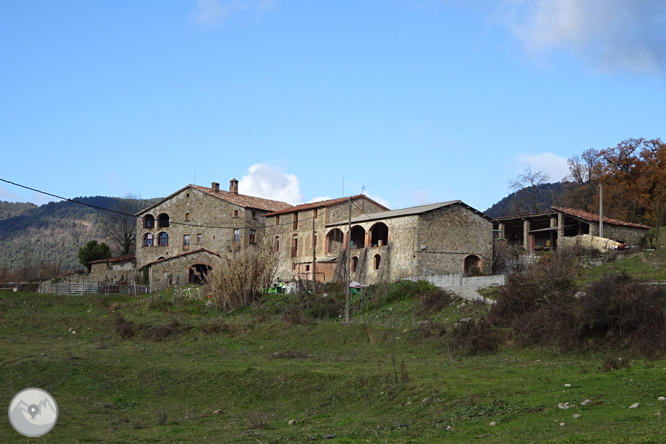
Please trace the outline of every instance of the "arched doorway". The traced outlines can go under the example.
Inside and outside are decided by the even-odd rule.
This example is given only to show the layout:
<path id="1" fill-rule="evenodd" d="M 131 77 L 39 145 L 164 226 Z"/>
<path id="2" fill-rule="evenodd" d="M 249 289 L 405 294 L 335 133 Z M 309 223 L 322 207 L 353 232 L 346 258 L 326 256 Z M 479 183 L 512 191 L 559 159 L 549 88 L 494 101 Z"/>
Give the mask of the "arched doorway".
<path id="1" fill-rule="evenodd" d="M 360 249 L 365 247 L 365 231 L 363 227 L 357 225 L 357 226 L 352 227 L 351 232 L 351 237 L 352 249 Z"/>
<path id="2" fill-rule="evenodd" d="M 195 264 L 190 267 L 188 280 L 190 284 L 197 284 L 202 285 L 206 283 L 206 279 L 208 272 L 213 269 L 209 265 L 203 264 Z"/>
<path id="3" fill-rule="evenodd" d="M 343 232 L 337 228 L 333 228 L 326 236 L 326 253 L 337 253 L 343 249 L 344 237 Z"/>
<path id="4" fill-rule="evenodd" d="M 370 228 L 371 240 L 371 246 L 374 247 L 379 246 L 383 246 L 388 244 L 388 229 L 387 225 L 381 222 L 378 222 Z"/>
<path id="5" fill-rule="evenodd" d="M 481 275 L 482 271 L 482 261 L 478 256 L 474 255 L 470 255 L 465 258 L 464 263 L 464 277 L 477 276 Z"/>

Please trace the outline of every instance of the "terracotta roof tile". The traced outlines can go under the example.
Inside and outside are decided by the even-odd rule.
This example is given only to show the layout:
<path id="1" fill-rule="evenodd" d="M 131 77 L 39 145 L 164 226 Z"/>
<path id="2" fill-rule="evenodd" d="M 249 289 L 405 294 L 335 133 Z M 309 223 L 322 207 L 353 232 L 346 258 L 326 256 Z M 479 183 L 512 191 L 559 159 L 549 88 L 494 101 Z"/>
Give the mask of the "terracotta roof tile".
<path id="1" fill-rule="evenodd" d="M 90 264 L 101 263 L 119 262 L 123 261 L 134 260 L 136 256 L 132 255 L 124 255 L 122 256 L 118 256 L 105 259 L 95 260 L 96 261 L 91 261 Z"/>
<path id="2" fill-rule="evenodd" d="M 599 215 L 594 214 L 580 210 L 573 209 L 569 208 L 559 207 L 555 207 L 551 207 L 555 210 L 571 216 L 577 217 L 581 219 L 595 222 L 599 222 Z M 623 221 L 606 217 L 604 217 L 603 220 L 605 224 L 607 224 L 630 227 L 646 229 L 650 229 L 651 227 L 644 225 L 633 223 Z"/>
<path id="3" fill-rule="evenodd" d="M 292 207 L 289 203 L 272 200 L 246 195 L 233 193 L 221 190 L 215 191 L 211 188 L 194 185 L 189 186 L 203 192 L 217 197 L 240 206 L 269 211 L 278 211 L 287 209 Z"/>
<path id="4" fill-rule="evenodd" d="M 142 266 L 141 269 L 142 269 L 147 266 L 158 263 L 178 258 L 197 253 L 204 252 L 211 254 L 218 257 L 222 257 L 218 254 L 203 248 L 202 248 L 200 249 L 199 249 L 188 252 L 183 253 L 166 258 L 153 261 Z"/>
<path id="5" fill-rule="evenodd" d="M 339 198 L 307 203 L 295 206 L 270 213 L 269 213 L 264 216 L 268 217 L 300 211 L 331 206 L 342 203 L 347 202 L 350 198 L 355 199 L 363 198 L 368 200 L 376 204 L 382 208 L 388 211 L 389 209 L 363 194 Z"/>

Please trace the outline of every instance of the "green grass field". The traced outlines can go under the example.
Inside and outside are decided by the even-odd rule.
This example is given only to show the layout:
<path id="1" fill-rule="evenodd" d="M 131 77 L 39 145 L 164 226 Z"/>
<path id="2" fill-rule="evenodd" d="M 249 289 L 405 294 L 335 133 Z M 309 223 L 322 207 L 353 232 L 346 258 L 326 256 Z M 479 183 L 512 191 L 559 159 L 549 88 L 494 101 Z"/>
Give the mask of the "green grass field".
<path id="1" fill-rule="evenodd" d="M 26 387 L 40 387 L 52 393 L 61 411 L 56 427 L 42 438 L 26 438 L 13 431 L 6 416 L 0 423 L 0 442 L 33 442 L 56 443 L 228 442 L 269 443 L 320 441 L 344 443 L 458 442 L 655 443 L 666 441 L 666 431 L 656 413 L 666 405 L 656 399 L 666 395 L 666 360 L 642 361 L 608 350 L 581 355 L 560 353 L 553 349 L 514 349 L 509 343 L 493 354 L 465 357 L 441 337 L 420 334 L 423 318 L 412 300 L 407 299 L 356 315 L 348 326 L 335 319 L 291 325 L 276 315 L 258 315 L 248 310 L 226 315 L 198 300 L 171 300 L 164 296 L 153 297 L 59 296 L 0 292 L 0 404 L 8 405 L 14 394 Z M 449 327 L 460 318 L 480 315 L 486 307 L 457 301 L 429 318 Z M 118 314 L 144 328 L 130 339 L 123 339 L 115 332 L 113 321 Z M 178 320 L 180 331 L 165 337 L 147 338 L 148 328 L 167 324 Z M 631 367 L 602 373 L 599 368 L 607 358 L 621 356 Z M 565 410 L 557 407 L 561 402 L 576 406 Z M 641 407 L 629 409 L 637 401 Z"/>

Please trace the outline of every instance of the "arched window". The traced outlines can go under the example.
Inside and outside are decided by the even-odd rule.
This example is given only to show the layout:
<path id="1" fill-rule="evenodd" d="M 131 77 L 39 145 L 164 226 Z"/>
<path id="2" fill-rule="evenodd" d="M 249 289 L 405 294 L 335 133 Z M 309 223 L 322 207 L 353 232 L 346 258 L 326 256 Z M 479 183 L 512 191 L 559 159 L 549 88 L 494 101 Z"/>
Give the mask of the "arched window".
<path id="1" fill-rule="evenodd" d="M 365 231 L 363 227 L 357 225 L 357 226 L 352 227 L 351 231 L 351 235 L 352 249 L 360 249 L 365 247 Z"/>
<path id="2" fill-rule="evenodd" d="M 379 267 L 380 265 L 381 258 L 379 254 L 378 254 L 374 256 L 374 268 L 376 271 Z"/>
<path id="3" fill-rule="evenodd" d="M 154 238 L 152 234 L 151 233 L 147 233 L 143 238 L 143 246 L 145 247 L 149 247 L 154 245 Z"/>
<path id="4" fill-rule="evenodd" d="M 326 253 L 337 253 L 343 249 L 344 235 L 342 231 L 337 228 L 333 228 L 326 236 Z"/>
<path id="5" fill-rule="evenodd" d="M 370 228 L 371 240 L 371 247 L 383 246 L 388 244 L 388 229 L 387 225 L 381 222 L 378 222 Z"/>
<path id="6" fill-rule="evenodd" d="M 158 236 L 158 245 L 161 246 L 168 246 L 168 233 L 164 232 L 160 232 Z"/>
<path id="7" fill-rule="evenodd" d="M 169 227 L 169 218 L 168 214 L 163 213 L 158 216 L 158 227 L 160 228 L 164 228 Z"/>
<path id="8" fill-rule="evenodd" d="M 351 273 L 356 272 L 358 264 L 358 257 L 354 257 L 352 258 L 351 267 Z"/>
<path id="9" fill-rule="evenodd" d="M 153 216 L 149 214 L 145 216 L 144 215 L 143 221 L 144 219 L 144 228 L 149 228 L 147 229 L 154 228 L 155 224 L 155 220 Z"/>

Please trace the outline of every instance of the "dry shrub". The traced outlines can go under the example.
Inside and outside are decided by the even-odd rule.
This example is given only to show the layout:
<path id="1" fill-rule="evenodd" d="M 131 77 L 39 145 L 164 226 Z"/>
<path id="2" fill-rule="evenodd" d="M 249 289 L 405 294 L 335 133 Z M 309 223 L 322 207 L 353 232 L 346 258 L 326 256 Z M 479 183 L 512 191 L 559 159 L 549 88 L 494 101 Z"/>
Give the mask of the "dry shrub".
<path id="1" fill-rule="evenodd" d="M 500 342 L 499 334 L 494 330 L 485 318 L 477 319 L 468 318 L 459 320 L 448 334 L 449 346 L 452 351 L 457 348 L 461 350 L 464 355 L 471 356 L 486 352 L 491 352 L 497 350 Z"/>
<path id="2" fill-rule="evenodd" d="M 247 419 L 247 423 L 249 428 L 254 430 L 259 429 L 263 429 L 268 428 L 268 415 L 264 413 L 253 412 L 253 413 L 248 414 Z"/>
<path id="3" fill-rule="evenodd" d="M 126 339 L 130 338 L 136 335 L 136 327 L 133 322 L 128 320 L 121 316 L 118 316 L 113 319 L 114 330 L 121 338 Z"/>
<path id="4" fill-rule="evenodd" d="M 607 275 L 587 288 L 585 295 L 580 298 L 580 335 L 599 340 L 612 340 L 616 338 L 626 341 L 637 353 L 650 357 L 660 356 L 666 349 L 666 318 L 664 308 L 666 297 L 666 289 L 655 285 L 647 285 L 637 281 L 626 273 Z"/>
<path id="5" fill-rule="evenodd" d="M 220 310 L 232 310 L 240 307 L 252 305 L 260 299 L 262 288 L 269 288 L 274 278 L 277 266 L 277 256 L 273 254 L 272 250 L 268 244 L 251 248 L 245 248 L 233 254 L 231 258 L 227 260 L 223 259 L 218 266 L 213 268 L 207 275 L 207 281 L 215 303 Z"/>
<path id="6" fill-rule="evenodd" d="M 217 321 L 209 324 L 203 327 L 203 331 L 207 334 L 215 334 L 229 331 L 229 327 L 228 324 Z"/>
<path id="7" fill-rule="evenodd" d="M 152 341 L 159 342 L 165 339 L 170 336 L 187 332 L 192 328 L 185 324 L 181 324 L 178 320 L 174 320 L 168 324 L 160 325 L 150 328 L 143 335 L 145 339 Z"/>
<path id="8" fill-rule="evenodd" d="M 574 307 L 576 290 L 575 279 L 580 271 L 577 259 L 577 250 L 573 248 L 560 248 L 556 252 L 544 256 L 535 264 L 522 273 L 509 276 L 507 283 L 497 294 L 497 303 L 493 305 L 488 315 L 488 320 L 497 326 L 512 327 L 518 340 L 527 344 L 554 344 L 566 348 L 572 348 L 578 344 L 578 336 L 576 332 L 576 321 Z"/>
<path id="9" fill-rule="evenodd" d="M 308 323 L 308 319 L 302 312 L 299 308 L 295 307 L 289 307 L 284 311 L 282 315 L 282 319 L 286 322 L 291 325 L 297 325 L 304 324 Z"/>
<path id="10" fill-rule="evenodd" d="M 108 312 L 113 312 L 119 309 L 121 306 L 119 303 L 115 302 L 111 304 L 106 308 Z"/>
<path id="11" fill-rule="evenodd" d="M 419 315 L 427 315 L 438 312 L 447 308 L 450 304 L 452 300 L 452 294 L 442 289 L 437 289 L 432 291 L 428 291 L 420 295 L 420 306 Z"/>
<path id="12" fill-rule="evenodd" d="M 417 329 L 418 336 L 424 339 L 431 338 L 431 337 L 438 338 L 444 336 L 446 333 L 446 329 L 444 325 L 440 323 L 434 322 L 429 320 L 420 324 Z"/>
<path id="13" fill-rule="evenodd" d="M 624 360 L 621 358 L 614 358 L 610 357 L 605 360 L 600 369 L 601 373 L 605 373 L 609 371 L 622 369 L 623 368 L 630 369 L 630 364 L 628 360 Z"/>
<path id="14" fill-rule="evenodd" d="M 306 311 L 308 316 L 315 319 L 328 319 L 337 318 L 344 310 L 344 303 L 339 302 L 331 295 L 324 297 L 316 295 L 308 298 Z"/>

